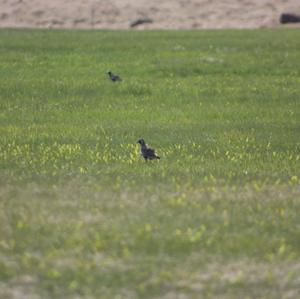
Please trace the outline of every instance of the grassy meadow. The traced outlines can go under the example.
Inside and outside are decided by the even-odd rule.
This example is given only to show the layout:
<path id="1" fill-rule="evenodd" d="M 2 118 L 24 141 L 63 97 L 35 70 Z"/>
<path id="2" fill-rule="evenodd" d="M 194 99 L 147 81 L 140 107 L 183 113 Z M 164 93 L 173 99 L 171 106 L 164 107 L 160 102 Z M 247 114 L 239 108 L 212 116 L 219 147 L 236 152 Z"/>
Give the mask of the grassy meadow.
<path id="1" fill-rule="evenodd" d="M 200 298 L 237 299 L 299 299 L 300 292 L 300 31 L 291 29 L 273 30 L 144 31 L 87 31 L 21 30 L 1 29 L 0 35 L 0 299 L 80 299 L 119 298 L 196 299 Z M 145 162 L 139 153 L 138 138 L 143 138 L 155 149 L 162 160 Z M 120 75 L 124 81 L 115 83 L 109 81 L 106 74 L 109 69 Z"/>

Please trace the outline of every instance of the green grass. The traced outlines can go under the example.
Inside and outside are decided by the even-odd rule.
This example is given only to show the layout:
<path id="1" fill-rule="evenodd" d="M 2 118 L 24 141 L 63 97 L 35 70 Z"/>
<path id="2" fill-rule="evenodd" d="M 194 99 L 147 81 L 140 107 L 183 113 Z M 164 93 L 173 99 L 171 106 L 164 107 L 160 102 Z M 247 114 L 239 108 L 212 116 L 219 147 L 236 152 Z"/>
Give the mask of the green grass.
<path id="1" fill-rule="evenodd" d="M 0 30 L 0 249 L 0 297 L 7 299 L 32 298 L 80 299 L 109 298 L 145 298 L 298 299 L 300 278 L 300 76 L 300 31 L 287 30 L 168 31 L 157 32 L 109 31 Z M 142 137 L 157 150 L 162 160 L 145 163 L 140 156 L 136 141 Z M 110 68 L 124 79 L 119 83 L 111 83 L 105 74 Z"/>

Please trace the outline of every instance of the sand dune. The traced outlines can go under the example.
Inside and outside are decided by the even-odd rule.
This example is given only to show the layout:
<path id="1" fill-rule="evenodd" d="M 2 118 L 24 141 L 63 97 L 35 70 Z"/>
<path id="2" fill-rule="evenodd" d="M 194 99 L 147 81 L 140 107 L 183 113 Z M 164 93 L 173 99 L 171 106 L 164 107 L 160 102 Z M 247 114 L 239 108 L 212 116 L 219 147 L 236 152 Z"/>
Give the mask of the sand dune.
<path id="1" fill-rule="evenodd" d="M 202 28 L 249 28 L 270 27 L 279 26 L 279 17 L 282 12 L 296 12 L 300 13 L 300 0 L 108 0 L 30 0 L 0 0 L 0 27 L 29 27 L 52 28 L 88 28 L 111 29 L 125 29 L 129 28 L 131 22 L 137 19 L 146 17 L 152 19 L 153 23 L 144 24 L 137 27 L 143 29 L 179 29 Z"/>

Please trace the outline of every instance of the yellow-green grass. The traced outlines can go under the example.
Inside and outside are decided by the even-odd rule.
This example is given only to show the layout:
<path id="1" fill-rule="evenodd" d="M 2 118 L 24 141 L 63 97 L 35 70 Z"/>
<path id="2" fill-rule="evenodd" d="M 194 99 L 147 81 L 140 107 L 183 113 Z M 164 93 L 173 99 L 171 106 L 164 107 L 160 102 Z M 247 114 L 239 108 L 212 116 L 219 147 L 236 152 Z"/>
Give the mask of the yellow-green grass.
<path id="1" fill-rule="evenodd" d="M 86 31 L 0 30 L 0 137 L 0 298 L 85 298 L 236 298 L 299 299 L 300 277 L 300 31 L 290 29 L 286 30 L 158 31 L 145 32 L 127 31 Z M 162 160 L 145 162 L 140 156 L 137 140 L 142 137 L 156 150 Z M 106 74 L 108 69 L 120 75 L 124 81 L 115 83 L 109 81 Z"/>

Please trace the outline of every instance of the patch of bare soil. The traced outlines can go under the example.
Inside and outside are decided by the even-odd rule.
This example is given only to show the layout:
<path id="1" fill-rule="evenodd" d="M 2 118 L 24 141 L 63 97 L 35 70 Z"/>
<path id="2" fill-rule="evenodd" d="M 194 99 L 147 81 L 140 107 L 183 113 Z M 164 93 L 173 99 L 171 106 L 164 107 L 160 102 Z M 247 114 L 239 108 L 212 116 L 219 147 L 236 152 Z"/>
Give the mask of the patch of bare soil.
<path id="1" fill-rule="evenodd" d="M 133 22 L 145 19 L 149 22 L 141 22 L 134 28 L 145 29 L 186 29 L 209 28 L 254 28 L 279 26 L 280 13 L 300 13 L 300 0 L 226 0 L 222 1 L 216 0 L 112 0 L 67 0 L 63 1 L 59 0 L 0 0 L 0 27 L 64 28 L 86 28 L 109 29 L 128 29 Z"/>

